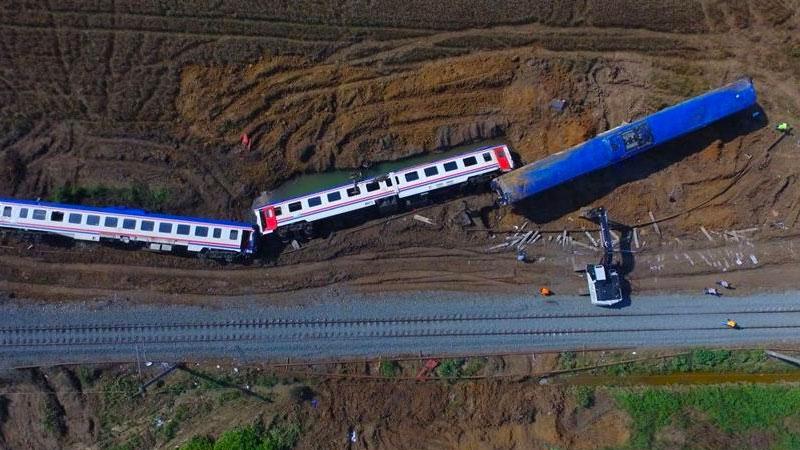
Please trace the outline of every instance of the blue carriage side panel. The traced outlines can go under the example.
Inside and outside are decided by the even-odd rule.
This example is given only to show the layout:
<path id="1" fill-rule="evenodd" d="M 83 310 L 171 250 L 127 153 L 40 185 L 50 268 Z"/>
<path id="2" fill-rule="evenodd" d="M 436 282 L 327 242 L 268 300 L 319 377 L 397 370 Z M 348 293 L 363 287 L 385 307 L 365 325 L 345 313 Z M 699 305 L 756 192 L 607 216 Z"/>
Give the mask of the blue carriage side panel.
<path id="1" fill-rule="evenodd" d="M 565 151 L 560 152 L 522 167 L 517 170 L 496 178 L 492 183 L 493 189 L 499 194 L 501 203 L 510 204 L 539 193 L 585 174 L 604 168 L 674 139 L 705 127 L 719 120 L 752 107 L 757 99 L 751 79 L 741 79 L 735 82 L 703 94 L 657 112 L 636 121 L 616 127 Z"/>

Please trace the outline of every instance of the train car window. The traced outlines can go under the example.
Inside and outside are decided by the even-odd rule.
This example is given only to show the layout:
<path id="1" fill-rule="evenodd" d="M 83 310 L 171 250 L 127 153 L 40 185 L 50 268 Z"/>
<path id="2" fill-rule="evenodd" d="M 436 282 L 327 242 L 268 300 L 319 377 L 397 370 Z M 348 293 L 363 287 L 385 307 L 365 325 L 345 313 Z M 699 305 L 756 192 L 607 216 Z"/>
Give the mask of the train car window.
<path id="1" fill-rule="evenodd" d="M 415 171 L 404 174 L 406 175 L 405 176 L 405 180 L 408 182 L 414 181 L 419 179 L 419 174 Z"/>
<path id="2" fill-rule="evenodd" d="M 202 226 L 196 226 L 195 229 L 195 236 L 202 237 L 207 237 L 208 235 L 208 227 Z"/>
<path id="3" fill-rule="evenodd" d="M 373 182 L 368 183 L 365 185 L 367 192 L 372 192 L 378 190 L 380 187 L 378 182 L 377 181 L 373 181 Z"/>
<path id="4" fill-rule="evenodd" d="M 457 169 L 457 164 L 455 161 L 452 161 L 445 163 L 443 167 L 446 172 L 449 172 Z"/>
<path id="5" fill-rule="evenodd" d="M 472 156 L 469 157 L 465 158 L 464 157 L 463 162 L 465 167 L 469 167 L 477 164 L 477 160 L 476 157 Z"/>
<path id="6" fill-rule="evenodd" d="M 136 220 L 134 219 L 123 219 L 123 223 L 122 225 L 123 229 L 133 230 L 136 226 Z"/>
<path id="7" fill-rule="evenodd" d="M 384 181 L 387 187 L 391 187 L 393 184 L 391 178 L 386 178 L 386 179 L 382 181 Z"/>
<path id="8" fill-rule="evenodd" d="M 315 207 L 321 205 L 322 202 L 321 197 L 312 197 L 307 200 L 308 202 L 308 206 L 311 207 Z"/>
<path id="9" fill-rule="evenodd" d="M 424 172 L 427 177 L 434 176 L 438 174 L 438 169 L 436 166 L 432 166 L 424 169 Z"/>
<path id="10" fill-rule="evenodd" d="M 51 221 L 60 222 L 62 222 L 64 217 L 64 213 L 59 211 L 55 211 L 51 212 Z"/>
<path id="11" fill-rule="evenodd" d="M 298 211 L 302 209 L 301 202 L 293 202 L 288 205 L 288 208 L 289 212 L 294 212 Z"/>
<path id="12" fill-rule="evenodd" d="M 87 225 L 94 226 L 95 226 L 99 225 L 100 221 L 100 216 L 94 215 L 87 215 Z"/>
<path id="13" fill-rule="evenodd" d="M 142 221 L 140 224 L 140 229 L 143 231 L 153 231 L 154 229 L 154 222 L 152 221 Z"/>
<path id="14" fill-rule="evenodd" d="M 158 231 L 161 233 L 165 233 L 170 234 L 172 233 L 172 224 L 170 223 L 161 222 L 159 225 Z"/>
<path id="15" fill-rule="evenodd" d="M 82 220 L 82 215 L 77 213 L 70 213 L 69 217 L 68 219 L 69 223 L 76 224 L 80 224 Z"/>
<path id="16" fill-rule="evenodd" d="M 28 214 L 28 210 L 27 208 L 23 208 L 20 210 L 19 217 L 20 218 L 27 218 Z"/>
<path id="17" fill-rule="evenodd" d="M 5 206 L 3 210 L 3 217 L 11 217 L 11 207 L 9 206 Z"/>
<path id="18" fill-rule="evenodd" d="M 46 211 L 41 209 L 34 209 L 33 211 L 32 218 L 36 220 L 45 220 L 46 218 Z"/>
<path id="19" fill-rule="evenodd" d="M 213 238 L 217 239 L 221 238 L 221 233 L 223 231 L 219 228 L 214 228 L 213 231 Z"/>
<path id="20" fill-rule="evenodd" d="M 279 207 L 274 207 L 274 213 L 276 217 L 282 215 L 282 211 L 281 207 L 277 206 Z"/>
<path id="21" fill-rule="evenodd" d="M 330 193 L 327 194 L 327 198 L 328 202 L 333 202 L 341 200 L 341 193 L 338 191 Z"/>
<path id="22" fill-rule="evenodd" d="M 177 234 L 182 235 L 189 235 L 190 227 L 189 225 L 181 224 L 180 223 L 177 227 Z"/>
<path id="23" fill-rule="evenodd" d="M 238 230 L 230 230 L 229 236 L 230 240 L 237 240 L 238 238 Z"/>
<path id="24" fill-rule="evenodd" d="M 348 197 L 352 197 L 356 196 L 360 194 L 360 188 L 359 188 L 356 186 L 349 188 L 346 191 Z"/>
<path id="25" fill-rule="evenodd" d="M 118 219 L 114 217 L 105 217 L 104 224 L 105 227 L 114 228 L 116 228 L 118 223 Z"/>
<path id="26" fill-rule="evenodd" d="M 492 161 L 492 157 L 491 153 L 487 152 L 486 153 L 482 153 L 484 154 L 482 155 L 485 162 L 489 162 Z"/>

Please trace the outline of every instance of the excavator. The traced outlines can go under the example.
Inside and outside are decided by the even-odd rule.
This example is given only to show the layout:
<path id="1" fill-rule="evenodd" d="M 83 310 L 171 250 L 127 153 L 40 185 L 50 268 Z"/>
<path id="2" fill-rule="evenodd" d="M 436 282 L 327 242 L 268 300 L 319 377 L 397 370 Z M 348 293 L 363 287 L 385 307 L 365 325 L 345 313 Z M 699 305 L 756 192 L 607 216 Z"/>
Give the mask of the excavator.
<path id="1" fill-rule="evenodd" d="M 621 302 L 623 298 L 620 277 L 616 266 L 613 262 L 613 244 L 610 233 L 607 212 L 603 206 L 589 210 L 584 216 L 586 219 L 598 222 L 600 227 L 603 255 L 599 264 L 589 264 L 586 268 L 586 276 L 591 303 L 600 306 L 611 306 Z"/>

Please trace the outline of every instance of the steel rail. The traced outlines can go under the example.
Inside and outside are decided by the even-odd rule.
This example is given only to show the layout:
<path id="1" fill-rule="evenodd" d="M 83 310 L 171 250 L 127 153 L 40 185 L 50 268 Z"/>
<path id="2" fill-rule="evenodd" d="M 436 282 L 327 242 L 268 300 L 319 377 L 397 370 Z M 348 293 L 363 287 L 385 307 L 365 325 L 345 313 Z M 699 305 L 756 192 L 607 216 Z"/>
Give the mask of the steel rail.
<path id="1" fill-rule="evenodd" d="M 211 334 L 138 336 L 122 335 L 100 336 L 48 336 L 32 338 L 0 338 L 0 347 L 30 347 L 88 345 L 188 343 L 199 342 L 234 342 L 268 340 L 273 341 L 306 339 L 330 339 L 345 340 L 369 338 L 403 338 L 507 336 L 521 335 L 534 336 L 558 336 L 601 333 L 643 333 L 673 331 L 708 331 L 721 330 L 719 326 L 709 327 L 593 328 L 523 328 L 500 330 L 485 330 L 481 331 L 444 329 L 418 330 L 385 330 L 355 331 L 351 330 L 298 332 L 276 334 L 262 334 L 256 333 L 215 335 Z M 780 329 L 800 329 L 800 325 L 788 325 L 753 326 L 745 328 L 749 330 Z"/>
<path id="2" fill-rule="evenodd" d="M 254 328 L 259 329 L 277 327 L 347 325 L 360 325 L 377 324 L 386 325 L 420 323 L 465 322 L 577 318 L 642 317 L 686 316 L 713 315 L 768 314 L 800 313 L 800 308 L 784 308 L 779 307 L 767 309 L 745 309 L 721 311 L 661 312 L 647 313 L 590 313 L 586 314 L 558 313 L 510 315 L 498 314 L 469 315 L 461 314 L 389 318 L 319 319 L 256 319 L 213 322 L 182 322 L 161 324 L 157 323 L 80 325 L 9 327 L 0 327 L 0 335 L 14 333 L 61 332 L 83 331 L 92 332 L 115 331 L 153 331 L 171 329 L 187 330 L 200 328 L 213 329 L 233 328 L 242 329 Z"/>

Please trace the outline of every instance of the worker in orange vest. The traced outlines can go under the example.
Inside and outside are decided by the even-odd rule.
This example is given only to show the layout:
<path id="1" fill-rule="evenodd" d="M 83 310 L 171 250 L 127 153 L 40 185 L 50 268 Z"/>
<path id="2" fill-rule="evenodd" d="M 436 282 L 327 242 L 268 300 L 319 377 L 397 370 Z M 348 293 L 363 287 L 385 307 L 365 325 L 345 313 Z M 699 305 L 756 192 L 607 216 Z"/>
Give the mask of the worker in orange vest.
<path id="1" fill-rule="evenodd" d="M 541 295 L 545 297 L 552 295 L 552 291 L 548 288 L 546 287 L 540 287 L 539 291 L 540 295 Z"/>

